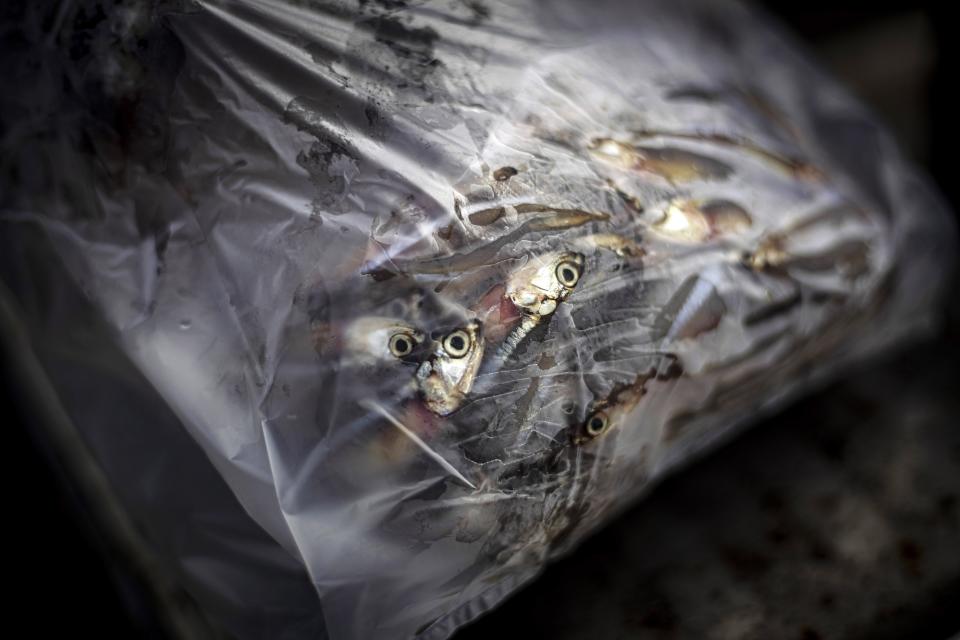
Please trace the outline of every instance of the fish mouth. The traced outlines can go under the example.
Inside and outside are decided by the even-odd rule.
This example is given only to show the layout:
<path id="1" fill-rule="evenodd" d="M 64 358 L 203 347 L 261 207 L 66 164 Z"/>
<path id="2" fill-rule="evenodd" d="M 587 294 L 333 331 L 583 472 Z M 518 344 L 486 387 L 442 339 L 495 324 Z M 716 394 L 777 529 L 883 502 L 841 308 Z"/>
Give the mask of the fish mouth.
<path id="1" fill-rule="evenodd" d="M 449 403 L 448 399 L 449 393 L 447 387 L 444 383 L 442 378 L 436 370 L 433 358 L 422 362 L 416 373 L 420 395 L 425 405 L 432 411 L 440 415 L 445 415 L 443 410 L 447 408 Z"/>

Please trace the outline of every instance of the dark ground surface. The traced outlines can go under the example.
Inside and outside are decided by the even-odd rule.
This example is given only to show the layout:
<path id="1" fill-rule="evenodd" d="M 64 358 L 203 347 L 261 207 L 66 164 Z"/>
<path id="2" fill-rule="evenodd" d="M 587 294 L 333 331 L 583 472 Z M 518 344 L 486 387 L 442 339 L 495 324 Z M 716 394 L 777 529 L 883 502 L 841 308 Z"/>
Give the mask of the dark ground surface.
<path id="1" fill-rule="evenodd" d="M 659 486 L 649 497 L 501 607 L 457 636 L 461 640 L 485 637 L 628 638 L 949 638 L 960 629 L 960 316 L 956 302 L 943 335 L 888 360 L 871 364 L 759 425 L 734 442 Z M 3 384 L 1 397 L 8 417 L 5 472 L 6 584 L 17 594 L 5 623 L 41 638 L 81 633 L 102 637 L 162 637 L 137 580 L 111 560 L 111 551 L 85 521 L 40 447 L 29 435 L 30 415 L 18 401 L 15 385 Z M 826 62 L 885 116 L 917 159 L 926 165 L 956 208 L 958 189 L 954 146 L 957 142 L 956 45 L 946 10 L 919 10 L 916 2 L 882 10 L 852 8 L 853 2 L 809 2 L 777 13 L 820 51 Z"/>

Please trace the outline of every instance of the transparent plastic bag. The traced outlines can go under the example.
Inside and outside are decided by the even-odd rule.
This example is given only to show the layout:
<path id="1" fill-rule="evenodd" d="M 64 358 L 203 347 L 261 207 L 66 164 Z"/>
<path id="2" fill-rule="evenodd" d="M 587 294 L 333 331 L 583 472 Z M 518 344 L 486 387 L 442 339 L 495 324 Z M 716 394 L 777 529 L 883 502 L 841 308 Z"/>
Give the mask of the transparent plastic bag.
<path id="1" fill-rule="evenodd" d="M 32 277 L 53 297 L 79 286 L 110 329 L 115 345 L 182 424 L 248 514 L 290 558 L 266 562 L 256 546 L 225 561 L 249 569 L 200 587 L 238 636 L 316 635 L 290 562 L 308 573 L 329 638 L 443 637 L 492 606 L 633 501 L 669 470 L 842 367 L 929 327 L 954 236 L 937 199 L 865 110 L 797 54 L 774 28 L 737 4 L 702 2 L 419 3 L 197 0 L 179 3 L 73 3 L 48 23 L 39 9 L 25 9 L 25 38 L 57 46 L 26 48 L 31 90 L 5 97 L 4 115 L 21 118 L 5 134 L 4 244 L 43 247 L 5 262 L 4 276 L 22 299 Z M 299 603 L 288 627 L 282 612 L 257 625 L 238 623 L 240 611 L 267 604 L 237 587 L 260 580 L 289 584 Z M 71 417 L 84 437 L 105 433 L 104 407 L 75 404 Z M 27 306 L 27 322 L 44 324 L 52 306 Z M 146 489 L 125 499 L 134 515 L 152 498 Z M 242 549 L 249 540 L 221 531 L 223 548 Z M 164 552 L 196 575 L 198 563 L 173 549 Z M 112 482 L 123 485 L 131 470 L 108 465 Z M 70 275 L 43 277 L 46 260 Z M 156 428 L 149 416 L 132 429 Z"/>

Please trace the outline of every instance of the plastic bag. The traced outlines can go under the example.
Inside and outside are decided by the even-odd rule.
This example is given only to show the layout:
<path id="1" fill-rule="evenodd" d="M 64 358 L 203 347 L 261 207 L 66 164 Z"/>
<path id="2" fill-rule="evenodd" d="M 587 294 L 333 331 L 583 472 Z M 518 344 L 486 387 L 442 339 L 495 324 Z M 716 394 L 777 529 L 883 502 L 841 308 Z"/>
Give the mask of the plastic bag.
<path id="1" fill-rule="evenodd" d="M 159 422 L 176 452 L 170 417 L 143 410 L 137 423 L 120 424 L 103 403 L 73 402 L 69 414 L 114 484 L 135 483 L 121 498 L 135 517 L 197 540 L 218 531 L 200 551 L 154 541 L 177 565 L 195 594 L 235 635 L 247 637 L 442 638 L 498 602 L 682 462 L 849 363 L 925 329 L 931 320 L 953 234 L 939 203 L 864 109 L 799 56 L 772 27 L 736 4 L 701 2 L 420 2 L 77 2 L 53 12 L 23 8 L 22 91 L 5 97 L 4 276 L 39 342 L 64 340 L 77 367 L 51 377 L 61 393 L 97 370 L 98 351 L 51 329 L 60 321 L 105 323 L 112 347 L 144 377 L 118 382 L 161 397 L 243 507 L 212 489 L 210 503 L 223 505 L 222 527 L 179 522 L 162 508 L 166 478 L 207 478 L 202 458 L 181 451 L 149 480 L 116 461 L 164 449 Z M 55 350 L 41 358 L 49 372 L 68 356 Z"/>

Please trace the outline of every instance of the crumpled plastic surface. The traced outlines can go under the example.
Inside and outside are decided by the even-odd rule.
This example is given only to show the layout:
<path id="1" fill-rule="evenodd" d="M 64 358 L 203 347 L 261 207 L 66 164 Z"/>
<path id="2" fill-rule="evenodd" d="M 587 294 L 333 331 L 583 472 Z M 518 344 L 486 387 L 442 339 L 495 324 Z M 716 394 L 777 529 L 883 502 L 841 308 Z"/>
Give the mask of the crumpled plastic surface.
<path id="1" fill-rule="evenodd" d="M 5 96 L 3 276 L 40 341 L 65 339 L 62 324 L 103 323 L 112 347 L 142 378 L 113 381 L 159 396 L 157 408 L 119 425 L 108 402 L 69 402 L 71 417 L 118 486 L 129 509 L 179 541 L 162 547 L 227 628 L 240 637 L 441 638 L 495 605 L 674 468 L 810 385 L 929 326 L 952 250 L 953 231 L 938 200 L 865 110 L 800 56 L 777 30 L 738 4 L 706 2 L 350 2 L 197 0 L 189 3 L 75 2 L 53 13 L 25 9 L 20 91 Z M 203 498 L 224 508 L 214 524 L 160 508 L 169 478 L 208 478 L 206 462 L 169 430 L 177 419 L 231 491 Z M 98 353 L 74 335 L 73 347 L 43 360 L 58 388 L 97 378 Z M 149 477 L 117 461 L 145 450 L 175 457 Z"/>

